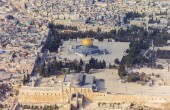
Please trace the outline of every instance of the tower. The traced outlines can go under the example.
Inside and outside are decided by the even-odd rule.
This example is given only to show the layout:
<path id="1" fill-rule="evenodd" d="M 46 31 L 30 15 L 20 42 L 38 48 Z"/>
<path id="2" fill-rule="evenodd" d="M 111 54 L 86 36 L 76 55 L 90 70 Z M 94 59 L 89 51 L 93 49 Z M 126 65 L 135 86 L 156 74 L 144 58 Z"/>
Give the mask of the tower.
<path id="1" fill-rule="evenodd" d="M 35 80 L 32 76 L 32 87 L 36 86 L 35 85 Z"/>
<path id="2" fill-rule="evenodd" d="M 152 39 L 152 51 L 151 56 L 152 64 L 152 68 L 154 68 L 156 64 L 155 65 L 156 59 L 156 53 L 154 47 L 154 43 Z"/>

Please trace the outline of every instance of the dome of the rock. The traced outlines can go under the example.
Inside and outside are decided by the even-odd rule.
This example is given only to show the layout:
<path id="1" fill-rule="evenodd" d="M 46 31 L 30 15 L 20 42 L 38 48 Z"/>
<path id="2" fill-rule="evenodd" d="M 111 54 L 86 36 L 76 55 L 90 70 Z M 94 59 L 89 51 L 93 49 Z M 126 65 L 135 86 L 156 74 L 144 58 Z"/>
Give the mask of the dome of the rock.
<path id="1" fill-rule="evenodd" d="M 83 46 L 87 46 L 88 47 L 93 45 L 93 43 L 91 39 L 90 38 L 86 38 L 82 40 L 82 44 Z"/>

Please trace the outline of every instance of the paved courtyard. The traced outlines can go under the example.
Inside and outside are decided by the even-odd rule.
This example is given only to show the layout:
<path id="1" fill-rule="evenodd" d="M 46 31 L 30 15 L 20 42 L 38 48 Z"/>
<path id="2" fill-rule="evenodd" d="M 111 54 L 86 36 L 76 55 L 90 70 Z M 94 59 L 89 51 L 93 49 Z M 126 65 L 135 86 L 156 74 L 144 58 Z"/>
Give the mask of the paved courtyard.
<path id="1" fill-rule="evenodd" d="M 114 61 L 117 57 L 120 61 L 125 54 L 125 52 L 129 47 L 129 43 L 127 42 L 109 42 L 105 41 L 101 42 L 95 41 L 94 40 L 93 45 L 95 45 L 99 47 L 99 49 L 104 50 L 104 49 L 108 50 L 109 54 L 104 55 L 104 54 L 99 55 L 85 56 L 81 56 L 77 55 L 74 53 L 74 49 L 72 49 L 70 49 L 70 45 L 74 46 L 72 47 L 74 48 L 78 45 L 81 45 L 81 41 L 83 40 L 80 39 L 76 41 L 72 40 L 73 41 L 65 41 L 63 42 L 62 51 L 60 55 L 59 56 L 60 59 L 66 58 L 72 60 L 76 59 L 78 60 L 82 59 L 83 61 L 87 61 L 92 57 L 93 57 L 99 60 L 103 60 L 103 59 L 108 63 L 114 64 Z"/>
<path id="2" fill-rule="evenodd" d="M 117 70 L 113 70 L 105 69 L 107 70 L 100 71 L 96 73 L 91 74 L 93 75 L 98 79 L 102 79 L 105 81 L 101 81 L 97 82 L 97 86 L 98 86 L 100 91 L 105 91 L 115 94 L 139 94 L 143 95 L 141 94 L 150 95 L 169 95 L 170 93 L 170 86 L 155 86 L 151 87 L 149 86 L 143 86 L 139 84 L 135 83 L 122 83 L 121 84 L 120 79 L 118 75 Z"/>

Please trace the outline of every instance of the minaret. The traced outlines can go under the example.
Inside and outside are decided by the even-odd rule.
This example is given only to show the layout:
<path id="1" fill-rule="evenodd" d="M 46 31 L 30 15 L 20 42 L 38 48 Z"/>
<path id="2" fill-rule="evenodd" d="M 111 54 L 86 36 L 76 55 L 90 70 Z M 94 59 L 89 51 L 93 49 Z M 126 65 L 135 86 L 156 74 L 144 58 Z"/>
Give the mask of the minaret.
<path id="1" fill-rule="evenodd" d="M 35 85 L 35 81 L 33 77 L 32 78 L 32 87 L 36 86 Z"/>
<path id="2" fill-rule="evenodd" d="M 152 60 L 152 68 L 156 67 L 155 66 L 156 54 L 154 47 L 154 43 L 152 39 L 152 50 L 153 52 L 151 56 Z"/>

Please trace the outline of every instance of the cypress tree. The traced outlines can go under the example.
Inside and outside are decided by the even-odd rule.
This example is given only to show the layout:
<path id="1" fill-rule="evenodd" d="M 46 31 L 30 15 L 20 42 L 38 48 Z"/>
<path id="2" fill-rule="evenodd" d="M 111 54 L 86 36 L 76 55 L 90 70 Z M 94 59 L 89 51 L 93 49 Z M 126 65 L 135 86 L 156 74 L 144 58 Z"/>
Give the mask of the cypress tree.
<path id="1" fill-rule="evenodd" d="M 90 65 L 88 64 L 86 64 L 85 68 L 85 72 L 88 73 L 89 73 L 90 69 Z"/>

